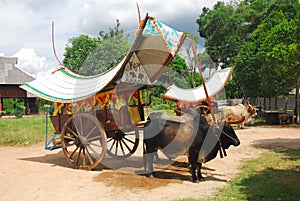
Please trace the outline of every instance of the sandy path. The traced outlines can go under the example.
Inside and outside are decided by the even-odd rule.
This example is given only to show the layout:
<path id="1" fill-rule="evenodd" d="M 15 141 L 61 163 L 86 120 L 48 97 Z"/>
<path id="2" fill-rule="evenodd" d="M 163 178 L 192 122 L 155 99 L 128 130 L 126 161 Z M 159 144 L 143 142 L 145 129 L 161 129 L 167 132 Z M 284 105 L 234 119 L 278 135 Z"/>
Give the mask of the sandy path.
<path id="1" fill-rule="evenodd" d="M 160 178 L 149 178 L 136 174 L 123 173 L 119 171 L 106 169 L 102 170 L 90 171 L 75 170 L 69 167 L 61 150 L 48 151 L 43 149 L 43 144 L 23 148 L 7 147 L 0 147 L 1 174 L 0 185 L 0 201 L 9 200 L 9 201 L 26 200 L 54 200 L 58 201 L 63 200 L 68 201 L 97 200 L 172 200 L 190 197 L 197 198 L 202 198 L 210 195 L 215 192 L 216 188 L 224 186 L 228 180 L 238 173 L 242 159 L 257 157 L 261 153 L 262 148 L 269 149 L 273 147 L 285 148 L 288 147 L 293 148 L 300 147 L 300 128 L 272 127 L 248 127 L 242 130 L 235 129 L 242 143 L 239 147 L 233 147 L 228 150 L 228 157 L 221 159 L 218 157 L 214 160 L 204 165 L 203 171 L 206 182 L 195 184 L 190 181 L 190 175 L 188 171 L 185 157 L 180 158 L 176 165 L 171 167 L 158 175 Z M 135 168 L 142 170 L 141 166 Z"/>

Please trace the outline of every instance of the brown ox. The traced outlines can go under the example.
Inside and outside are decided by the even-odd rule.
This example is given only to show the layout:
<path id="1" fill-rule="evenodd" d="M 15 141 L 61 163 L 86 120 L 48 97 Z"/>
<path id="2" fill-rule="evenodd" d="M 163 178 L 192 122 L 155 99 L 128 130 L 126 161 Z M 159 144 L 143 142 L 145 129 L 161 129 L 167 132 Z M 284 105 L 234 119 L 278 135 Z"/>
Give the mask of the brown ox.
<path id="1" fill-rule="evenodd" d="M 244 124 L 250 121 L 253 116 L 257 115 L 256 109 L 255 107 L 250 105 L 251 104 L 236 104 L 238 105 L 231 106 L 227 106 L 220 108 L 221 114 L 221 118 L 227 122 L 234 123 L 239 123 L 239 127 L 242 128 L 244 127 Z"/>

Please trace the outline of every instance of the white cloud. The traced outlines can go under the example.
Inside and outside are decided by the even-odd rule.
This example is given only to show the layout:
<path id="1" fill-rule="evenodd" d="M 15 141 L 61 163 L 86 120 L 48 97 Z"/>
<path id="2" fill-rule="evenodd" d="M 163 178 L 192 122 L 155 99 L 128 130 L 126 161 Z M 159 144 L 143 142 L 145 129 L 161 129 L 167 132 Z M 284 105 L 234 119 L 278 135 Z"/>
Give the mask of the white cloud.
<path id="1" fill-rule="evenodd" d="M 18 61 L 17 66 L 20 68 L 36 77 L 39 71 L 40 72 L 45 72 L 49 70 L 49 66 L 46 62 L 46 58 L 42 56 L 38 56 L 35 51 L 34 49 L 24 48 L 23 48 L 13 55 L 13 56 L 18 58 Z"/>

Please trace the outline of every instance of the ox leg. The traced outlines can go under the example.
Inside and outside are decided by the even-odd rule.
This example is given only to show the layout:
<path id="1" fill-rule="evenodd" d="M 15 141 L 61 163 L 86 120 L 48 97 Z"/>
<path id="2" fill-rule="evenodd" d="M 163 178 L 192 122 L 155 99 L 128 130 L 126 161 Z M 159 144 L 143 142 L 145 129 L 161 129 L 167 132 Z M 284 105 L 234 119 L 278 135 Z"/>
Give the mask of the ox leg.
<path id="1" fill-rule="evenodd" d="M 146 170 L 148 177 L 152 177 L 154 176 L 153 171 L 154 173 L 153 164 L 154 157 L 156 153 L 157 152 L 152 152 L 154 153 L 148 153 L 147 156 L 147 160 L 148 158 L 147 163 L 147 170 Z"/>
<path id="2" fill-rule="evenodd" d="M 154 173 L 153 166 L 153 162 L 154 156 L 156 152 L 151 152 L 153 153 L 144 153 L 144 166 L 145 172 L 148 177 L 153 177 L 153 171 Z"/>
<path id="3" fill-rule="evenodd" d="M 199 181 L 205 181 L 205 180 L 202 175 L 201 171 L 202 165 L 202 163 L 198 163 L 197 172 L 197 177 Z"/>
<path id="4" fill-rule="evenodd" d="M 199 180 L 197 176 L 196 175 L 196 171 L 197 167 L 195 165 L 191 165 L 192 182 L 195 183 L 199 183 Z"/>
<path id="5" fill-rule="evenodd" d="M 156 152 L 153 148 L 149 148 L 152 146 L 149 146 L 150 142 L 145 139 L 144 138 L 143 149 L 143 156 L 144 170 L 145 172 L 148 177 L 153 177 L 153 165 L 154 155 L 157 154 L 157 150 Z"/>
<path id="6" fill-rule="evenodd" d="M 189 162 L 191 166 L 192 182 L 195 183 L 199 183 L 199 180 L 196 174 L 196 170 L 198 169 L 198 164 L 195 157 L 191 157 L 190 155 L 189 160 Z"/>

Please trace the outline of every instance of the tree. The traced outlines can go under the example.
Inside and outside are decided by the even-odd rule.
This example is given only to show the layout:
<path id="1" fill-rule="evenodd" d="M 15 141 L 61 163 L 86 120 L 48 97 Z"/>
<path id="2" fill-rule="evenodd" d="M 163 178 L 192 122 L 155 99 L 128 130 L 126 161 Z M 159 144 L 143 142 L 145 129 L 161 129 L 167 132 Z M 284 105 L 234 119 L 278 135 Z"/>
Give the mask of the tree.
<path id="1" fill-rule="evenodd" d="M 85 60 L 92 51 L 96 48 L 98 40 L 96 39 L 83 34 L 78 37 L 77 37 L 70 39 L 65 49 L 64 58 L 63 62 L 64 66 L 68 68 L 74 72 L 77 73 L 79 72 Z"/>
<path id="2" fill-rule="evenodd" d="M 113 29 L 109 28 L 109 32 L 99 31 L 99 36 L 96 38 L 92 38 L 88 36 L 84 35 L 78 36 L 80 37 L 70 39 L 68 46 L 65 49 L 65 54 L 64 65 L 74 72 L 85 75 L 92 75 L 100 73 L 107 70 L 111 68 L 121 60 L 129 50 L 131 45 L 128 41 L 128 35 L 125 35 L 124 30 L 120 28 L 119 20 L 116 20 L 118 25 Z"/>
<path id="3" fill-rule="evenodd" d="M 262 0 L 244 0 L 236 4 L 230 3 L 226 5 L 220 2 L 215 5 L 213 11 L 205 7 L 197 22 L 199 25 L 199 35 L 205 38 L 205 46 L 207 51 L 215 61 L 220 62 L 225 66 L 235 64 L 236 68 L 233 76 L 234 80 L 230 87 L 233 90 L 240 90 L 241 86 L 245 88 L 248 95 L 254 97 L 260 96 L 269 97 L 285 94 L 297 84 L 297 77 L 300 81 L 299 74 L 299 4 L 298 0 L 272 0 L 268 1 Z M 236 94 L 234 91 L 230 94 Z"/>
<path id="4" fill-rule="evenodd" d="M 239 37 L 240 26 L 241 20 L 239 15 L 235 13 L 234 5 L 230 4 L 226 5 L 222 2 L 218 2 L 214 7 L 214 10 L 210 10 L 207 8 L 203 8 L 203 12 L 197 22 L 200 28 L 198 29 L 200 36 L 205 38 L 205 45 L 207 53 L 211 56 L 212 60 L 216 63 L 216 65 L 220 64 L 225 67 L 232 66 L 235 60 L 233 60 L 239 49 L 241 40 L 242 38 Z"/>
<path id="5" fill-rule="evenodd" d="M 297 32 L 297 19 L 288 19 L 286 15 L 282 12 L 275 11 L 270 13 L 252 34 L 250 41 L 245 43 L 237 56 L 236 62 L 237 66 L 236 72 L 237 78 L 242 86 L 247 90 L 252 97 L 264 96 L 265 97 L 274 97 L 286 94 L 292 89 L 296 87 L 297 79 L 299 75 L 299 61 L 296 56 L 300 53 L 297 49 L 298 46 L 296 38 Z"/>
<path id="6" fill-rule="evenodd" d="M 192 75 L 188 66 L 185 59 L 181 57 L 178 55 L 176 55 L 173 60 L 170 64 L 168 69 L 162 74 L 158 80 L 158 84 L 164 88 L 166 89 L 171 83 L 171 82 L 176 85 L 182 88 L 191 88 L 192 86 L 192 80 L 191 75 Z M 163 93 L 166 91 L 164 90 L 163 90 L 158 93 Z"/>

